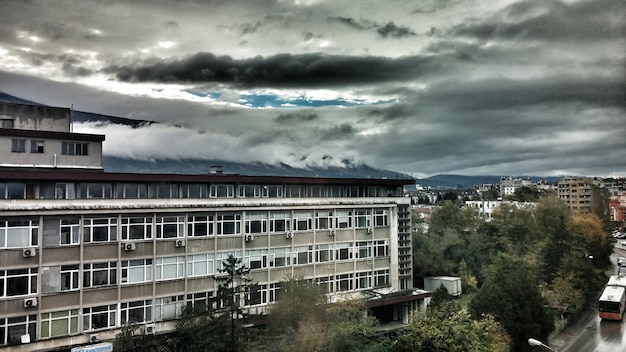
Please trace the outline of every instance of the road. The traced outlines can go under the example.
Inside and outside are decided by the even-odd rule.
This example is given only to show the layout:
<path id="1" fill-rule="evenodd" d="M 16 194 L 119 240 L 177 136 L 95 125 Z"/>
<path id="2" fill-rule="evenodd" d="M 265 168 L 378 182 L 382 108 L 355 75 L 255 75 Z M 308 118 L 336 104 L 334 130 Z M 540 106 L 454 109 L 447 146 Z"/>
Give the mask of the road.
<path id="1" fill-rule="evenodd" d="M 570 334 L 566 333 L 556 337 L 551 344 L 561 352 L 611 352 L 626 351 L 626 338 L 623 336 L 626 329 L 624 321 L 602 321 L 598 316 L 597 309 L 597 305 L 594 305 L 583 315 L 575 328 L 575 331 Z M 616 257 L 626 257 L 626 248 L 616 244 L 611 260 L 616 268 Z"/>

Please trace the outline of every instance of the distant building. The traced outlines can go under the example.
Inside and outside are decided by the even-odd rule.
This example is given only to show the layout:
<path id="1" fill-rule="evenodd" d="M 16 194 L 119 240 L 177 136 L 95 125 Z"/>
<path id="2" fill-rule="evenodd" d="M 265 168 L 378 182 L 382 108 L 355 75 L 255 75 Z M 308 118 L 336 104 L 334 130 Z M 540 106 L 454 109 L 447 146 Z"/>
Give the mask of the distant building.
<path id="1" fill-rule="evenodd" d="M 517 189 L 523 187 L 531 187 L 532 185 L 530 178 L 523 178 L 501 177 L 499 186 L 500 190 L 500 195 L 504 197 L 505 196 L 510 196 L 514 195 Z"/>
<path id="2" fill-rule="evenodd" d="M 592 190 L 593 180 L 588 177 L 567 177 L 560 180 L 557 183 L 558 198 L 564 201 L 572 211 L 586 213 L 591 211 Z"/>
<path id="3" fill-rule="evenodd" d="M 626 225 L 626 191 L 622 191 L 617 194 L 612 196 L 611 197 L 609 203 L 609 209 L 611 221 L 613 221 L 618 228 L 624 229 Z"/>
<path id="4" fill-rule="evenodd" d="M 182 305 L 209 306 L 216 293 L 222 260 L 231 255 L 242 258 L 256 284 L 241 303 L 251 313 L 265 314 L 281 288 L 281 281 L 291 275 L 313 281 L 323 287 L 332 302 L 351 297 L 365 299 L 368 313 L 383 322 L 408 322 L 411 311 L 426 306 L 431 293 L 413 289 L 410 198 L 403 196 L 403 187 L 414 180 L 253 176 L 227 174 L 219 167 L 202 175 L 110 173 L 102 169 L 102 135 L 71 133 L 69 109 L 4 103 L 0 105 L 0 347 L 12 346 L 11 351 L 49 350 L 79 346 L 95 340 L 110 341 L 124 324 L 132 320 L 141 325 L 144 334 L 166 333 L 173 330 Z"/>
<path id="5" fill-rule="evenodd" d="M 519 208 L 535 207 L 537 203 L 529 202 L 507 201 L 503 201 L 499 200 L 497 201 L 466 201 L 464 206 L 469 207 L 476 208 L 481 216 L 487 221 L 489 221 L 492 219 L 494 210 L 501 206 L 503 204 L 507 204 Z"/>

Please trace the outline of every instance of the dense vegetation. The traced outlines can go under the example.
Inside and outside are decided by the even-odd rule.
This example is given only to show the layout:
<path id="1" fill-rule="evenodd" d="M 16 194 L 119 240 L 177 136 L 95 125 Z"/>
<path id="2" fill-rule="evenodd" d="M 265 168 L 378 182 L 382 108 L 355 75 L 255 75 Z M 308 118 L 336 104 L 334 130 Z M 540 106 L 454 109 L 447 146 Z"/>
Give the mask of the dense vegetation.
<path id="1" fill-rule="evenodd" d="M 522 351 L 527 349 L 527 338 L 546 339 L 553 330 L 556 320 L 574 315 L 582 309 L 586 299 L 594 295 L 606 280 L 603 273 L 608 264 L 612 248 L 602 214 L 571 214 L 567 206 L 554 197 L 540 199 L 536 207 L 519 208 L 504 204 L 494 211 L 491 221 L 484 220 L 475 209 L 461 207 L 457 201 L 447 200 L 433 212 L 430 219 L 424 223 L 415 217 L 413 238 L 415 287 L 420 287 L 423 276 L 456 275 L 462 278 L 464 293 L 475 295 L 466 307 L 461 307 L 457 301 L 451 301 L 444 290 L 435 292 L 428 311 L 415 313 L 409 326 L 399 331 L 382 333 L 377 331 L 375 319 L 363 315 L 364 301 L 350 300 L 337 304 L 329 304 L 317 285 L 306 280 L 290 279 L 283 282 L 281 290 L 263 328 L 242 328 L 252 317 L 245 316 L 238 306 L 253 283 L 245 280 L 246 270 L 236 258 L 229 258 L 224 269 L 228 275 L 220 287 L 212 305 L 203 309 L 184 309 L 182 318 L 177 321 L 177 333 L 157 341 L 134 333 L 137 329 L 130 323 L 118 336 L 115 349 L 121 351 L 249 351 L 253 352 L 278 351 L 369 351 L 373 352 L 438 351 Z M 519 197 L 529 197 L 528 192 Z"/>

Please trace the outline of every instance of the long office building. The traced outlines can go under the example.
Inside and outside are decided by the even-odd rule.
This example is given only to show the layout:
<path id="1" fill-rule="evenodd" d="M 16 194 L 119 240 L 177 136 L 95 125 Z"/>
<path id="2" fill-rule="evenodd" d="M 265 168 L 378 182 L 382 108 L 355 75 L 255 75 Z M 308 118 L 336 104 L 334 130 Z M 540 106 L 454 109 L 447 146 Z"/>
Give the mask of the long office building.
<path id="1" fill-rule="evenodd" d="M 130 320 L 140 323 L 144 334 L 171 333 L 183 305 L 207 305 L 216 293 L 222 260 L 232 255 L 243 260 L 255 285 L 241 302 L 251 314 L 266 314 L 286 278 L 297 277 L 312 280 L 325 288 L 331 302 L 358 297 L 366 299 L 369 314 L 384 322 L 408 322 L 410 311 L 424 307 L 431 293 L 413 289 L 411 252 L 410 198 L 403 196 L 403 186 L 414 181 L 405 179 L 374 179 L 302 177 L 248 176 L 223 173 L 218 167 L 203 175 L 112 173 L 102 169 L 103 135 L 71 133 L 70 109 L 5 103 L 0 105 L 0 347 L 17 351 L 60 350 L 101 341 L 111 341 L 122 326 Z"/>

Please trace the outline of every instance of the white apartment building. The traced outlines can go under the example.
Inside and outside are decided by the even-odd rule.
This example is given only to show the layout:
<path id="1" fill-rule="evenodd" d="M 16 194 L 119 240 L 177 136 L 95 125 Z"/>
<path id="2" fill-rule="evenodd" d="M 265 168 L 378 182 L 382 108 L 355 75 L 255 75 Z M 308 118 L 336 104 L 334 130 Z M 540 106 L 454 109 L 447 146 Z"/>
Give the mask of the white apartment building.
<path id="1" fill-rule="evenodd" d="M 207 304 L 218 288 L 216 278 L 224 258 L 231 254 L 243 259 L 256 286 L 246 296 L 244 306 L 252 313 L 264 314 L 275 299 L 283 280 L 291 276 L 309 279 L 325 287 L 331 301 L 352 297 L 366 297 L 368 312 L 383 322 L 408 322 L 411 310 L 425 308 L 430 293 L 413 289 L 410 211 L 410 198 L 403 196 L 403 187 L 413 180 L 300 177 L 246 176 L 220 173 L 197 175 L 110 173 L 102 169 L 102 144 L 105 136 L 71 133 L 69 109 L 4 103 L 0 107 L 0 347 L 12 346 L 12 351 L 58 350 L 113 339 L 123 324 L 132 319 L 144 325 L 144 334 L 171 333 L 182 305 Z"/>

